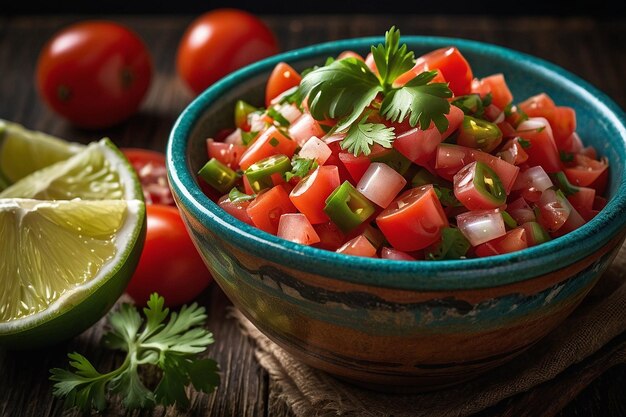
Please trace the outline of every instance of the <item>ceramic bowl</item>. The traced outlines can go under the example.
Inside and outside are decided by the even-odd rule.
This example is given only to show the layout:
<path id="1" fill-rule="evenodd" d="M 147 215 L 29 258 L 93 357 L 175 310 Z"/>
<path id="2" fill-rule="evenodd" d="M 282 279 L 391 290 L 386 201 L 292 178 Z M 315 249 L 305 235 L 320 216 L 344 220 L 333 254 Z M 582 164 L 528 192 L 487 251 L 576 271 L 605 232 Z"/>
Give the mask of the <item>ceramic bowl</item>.
<path id="1" fill-rule="evenodd" d="M 508 361 L 537 342 L 565 319 L 586 295 L 610 263 L 624 239 L 626 219 L 626 142 L 625 113 L 608 97 L 578 77 L 554 65 L 534 57 L 497 46 L 460 39 L 407 36 L 403 39 L 417 55 L 452 44 L 460 49 L 478 77 L 503 72 L 517 101 L 545 91 L 559 104 L 577 109 L 579 135 L 610 160 L 610 201 L 604 210 L 586 225 L 568 235 L 519 252 L 481 259 L 428 262 L 412 262 L 352 257 L 288 242 L 249 226 L 226 214 L 202 192 L 195 174 L 206 161 L 205 139 L 224 127 L 232 127 L 232 112 L 237 98 L 259 105 L 263 103 L 265 81 L 275 64 L 282 60 L 301 70 L 348 49 L 366 54 L 371 44 L 384 41 L 380 38 L 364 38 L 326 43 L 291 51 L 248 66 L 217 82 L 194 100 L 181 114 L 171 132 L 167 150 L 167 163 L 172 191 L 193 240 L 218 284 L 230 299 L 266 336 L 303 362 L 344 379 L 377 388 L 430 390 L 463 381 Z"/>

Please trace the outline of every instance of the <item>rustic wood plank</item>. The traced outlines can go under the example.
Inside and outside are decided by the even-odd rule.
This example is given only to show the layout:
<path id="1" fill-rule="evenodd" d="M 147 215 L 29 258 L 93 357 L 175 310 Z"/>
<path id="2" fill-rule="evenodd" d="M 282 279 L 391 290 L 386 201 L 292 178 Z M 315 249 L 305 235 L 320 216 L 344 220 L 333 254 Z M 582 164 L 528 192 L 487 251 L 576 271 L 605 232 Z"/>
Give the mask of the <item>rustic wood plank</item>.
<path id="1" fill-rule="evenodd" d="M 277 34 L 283 51 L 327 40 L 361 36 L 380 35 L 394 23 L 406 34 L 462 37 L 495 43 L 545 58 L 581 76 L 614 98 L 619 105 L 626 108 L 626 83 L 622 76 L 626 71 L 626 25 L 623 19 L 602 21 L 578 17 L 565 19 L 540 18 L 359 15 L 351 16 L 262 16 Z M 111 17 L 133 28 L 146 42 L 152 53 L 156 69 L 154 81 L 140 113 L 116 127 L 97 131 L 76 129 L 53 114 L 39 99 L 32 78 L 39 49 L 56 30 L 82 18 L 78 16 L 0 18 L 0 116 L 62 137 L 84 143 L 108 135 L 120 146 L 138 146 L 163 150 L 170 130 L 177 116 L 193 97 L 176 76 L 174 67 L 175 51 L 186 25 L 192 20 L 192 16 L 168 17 Z M 188 411 L 158 408 L 152 412 L 126 412 L 116 405 L 103 414 L 110 416 L 293 416 L 280 397 L 280 389 L 254 359 L 253 346 L 240 333 L 235 322 L 228 318 L 229 302 L 218 287 L 213 284 L 199 299 L 209 310 L 208 328 L 214 332 L 217 341 L 206 354 L 221 363 L 223 382 L 216 393 L 195 395 Z M 103 320 L 79 337 L 41 352 L 0 352 L 0 416 L 79 416 L 77 412 L 64 412 L 61 403 L 52 397 L 47 369 L 67 365 L 66 352 L 76 350 L 88 356 L 100 370 L 111 369 L 120 364 L 123 356 L 100 348 L 98 342 L 103 330 Z M 562 411 L 558 416 L 621 416 L 626 414 L 626 400 L 622 390 L 626 379 L 626 366 L 619 366 L 603 374 Z M 580 371 L 581 388 L 596 377 L 596 368 Z M 522 410 L 503 403 L 498 410 Z M 555 397 L 562 394 L 557 387 L 551 387 L 550 394 Z M 540 407 L 534 409 L 538 414 L 546 410 Z M 549 412 L 553 415 L 563 404 Z M 554 45 L 569 45 L 555 49 Z"/>

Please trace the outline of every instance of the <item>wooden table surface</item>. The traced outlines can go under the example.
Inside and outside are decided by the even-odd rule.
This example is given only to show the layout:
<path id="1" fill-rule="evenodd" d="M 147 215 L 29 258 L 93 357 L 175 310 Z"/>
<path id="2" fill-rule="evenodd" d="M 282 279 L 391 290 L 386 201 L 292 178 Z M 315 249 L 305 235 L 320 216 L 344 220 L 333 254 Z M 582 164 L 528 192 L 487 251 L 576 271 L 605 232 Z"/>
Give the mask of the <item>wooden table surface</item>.
<path id="1" fill-rule="evenodd" d="M 359 36 L 380 35 L 394 23 L 405 34 L 436 35 L 474 39 L 506 46 L 547 59 L 577 74 L 610 95 L 622 108 L 626 108 L 626 19 L 598 20 L 582 17 L 564 19 L 533 17 L 486 17 L 325 15 L 321 16 L 262 16 L 278 36 L 282 51 L 323 41 Z M 37 95 L 33 80 L 38 51 L 52 34 L 65 25 L 92 16 L 28 16 L 0 17 L 0 117 L 68 139 L 85 143 L 108 135 L 119 147 L 142 147 L 164 150 L 169 131 L 177 116 L 193 97 L 175 76 L 175 51 L 184 29 L 194 16 L 104 16 L 128 25 L 144 39 L 153 56 L 156 72 L 151 88 L 139 114 L 119 126 L 99 131 L 87 131 L 74 128 L 47 109 Z M 229 302 L 215 283 L 200 298 L 208 307 L 208 328 L 215 333 L 216 343 L 210 347 L 209 354 L 221 364 L 223 382 L 215 394 L 194 396 L 190 410 L 183 412 L 158 408 L 153 412 L 126 412 L 117 406 L 110 408 L 104 415 L 268 416 L 289 416 L 293 414 L 279 397 L 279 389 L 254 359 L 252 344 L 240 334 L 237 324 L 228 317 Z M 98 342 L 102 331 L 102 321 L 78 337 L 66 343 L 38 352 L 0 352 L 0 416 L 72 416 L 81 414 L 63 411 L 61 402 L 52 397 L 48 368 L 67 366 L 66 353 L 75 350 L 84 354 L 101 370 L 108 370 L 120 364 L 123 355 L 101 349 Z M 517 411 L 506 401 L 481 414 L 485 416 L 520 415 L 536 416 L 550 415 L 541 404 L 556 402 L 565 406 L 557 416 L 626 416 L 626 365 L 608 370 L 585 390 L 584 383 L 574 392 L 560 392 L 556 389 L 552 398 L 534 399 L 533 405 Z"/>

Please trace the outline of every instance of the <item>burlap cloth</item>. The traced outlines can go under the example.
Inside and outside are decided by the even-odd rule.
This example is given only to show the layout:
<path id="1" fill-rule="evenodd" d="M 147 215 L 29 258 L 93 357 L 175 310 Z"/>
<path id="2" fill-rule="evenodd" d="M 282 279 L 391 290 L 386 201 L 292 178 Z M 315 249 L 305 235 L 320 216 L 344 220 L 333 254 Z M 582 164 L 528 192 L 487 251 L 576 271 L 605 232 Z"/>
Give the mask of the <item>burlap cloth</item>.
<path id="1" fill-rule="evenodd" d="M 476 413 L 511 397 L 545 397 L 545 410 L 552 408 L 553 413 L 565 404 L 554 401 L 563 393 L 576 393 L 595 376 L 611 366 L 626 362 L 626 269 L 626 245 L 624 245 L 612 265 L 576 311 L 559 327 L 539 343 L 512 361 L 474 380 L 446 390 L 423 394 L 400 395 L 384 394 L 358 388 L 339 381 L 296 360 L 262 334 L 238 311 L 232 312 L 241 324 L 242 329 L 256 344 L 255 354 L 259 362 L 281 389 L 281 396 L 296 416 L 395 416 L 463 417 Z M 588 377 L 581 376 L 584 371 Z"/>

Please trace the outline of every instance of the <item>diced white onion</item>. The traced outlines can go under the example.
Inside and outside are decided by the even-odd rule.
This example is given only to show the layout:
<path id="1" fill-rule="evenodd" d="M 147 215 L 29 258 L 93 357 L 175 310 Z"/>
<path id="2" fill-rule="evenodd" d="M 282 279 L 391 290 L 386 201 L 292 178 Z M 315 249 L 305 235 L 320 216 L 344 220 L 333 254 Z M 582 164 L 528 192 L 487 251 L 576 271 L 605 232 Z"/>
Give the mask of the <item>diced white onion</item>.
<path id="1" fill-rule="evenodd" d="M 387 207 L 404 187 L 406 184 L 406 179 L 392 168 L 383 163 L 372 163 L 362 177 L 356 187 L 363 195 L 376 204 L 383 208 Z"/>
<path id="2" fill-rule="evenodd" d="M 505 225 L 499 209 L 494 210 L 483 210 L 471 211 L 460 214 L 456 217 L 458 227 L 473 247 L 504 235 L 506 232 Z"/>
<path id="3" fill-rule="evenodd" d="M 321 136 L 325 133 L 309 113 L 303 114 L 288 127 L 289 136 L 301 146 L 313 136 Z"/>
<path id="4" fill-rule="evenodd" d="M 513 186 L 512 190 L 529 189 L 533 189 L 542 192 L 547 189 L 554 186 L 549 176 L 541 166 L 535 166 L 527 169 L 519 174 Z"/>
<path id="5" fill-rule="evenodd" d="M 237 145 L 243 145 L 243 143 L 241 129 L 237 128 L 230 134 L 224 139 L 224 143 L 232 144 Z"/>
<path id="6" fill-rule="evenodd" d="M 315 136 L 313 136 L 304 144 L 299 152 L 300 157 L 312 159 L 316 159 L 319 165 L 323 165 L 326 161 L 331 155 L 332 151 L 326 143 Z"/>
<path id="7" fill-rule="evenodd" d="M 295 104 L 290 104 L 286 103 L 284 104 L 275 106 L 280 114 L 290 123 L 292 123 L 300 117 L 302 113 Z"/>

